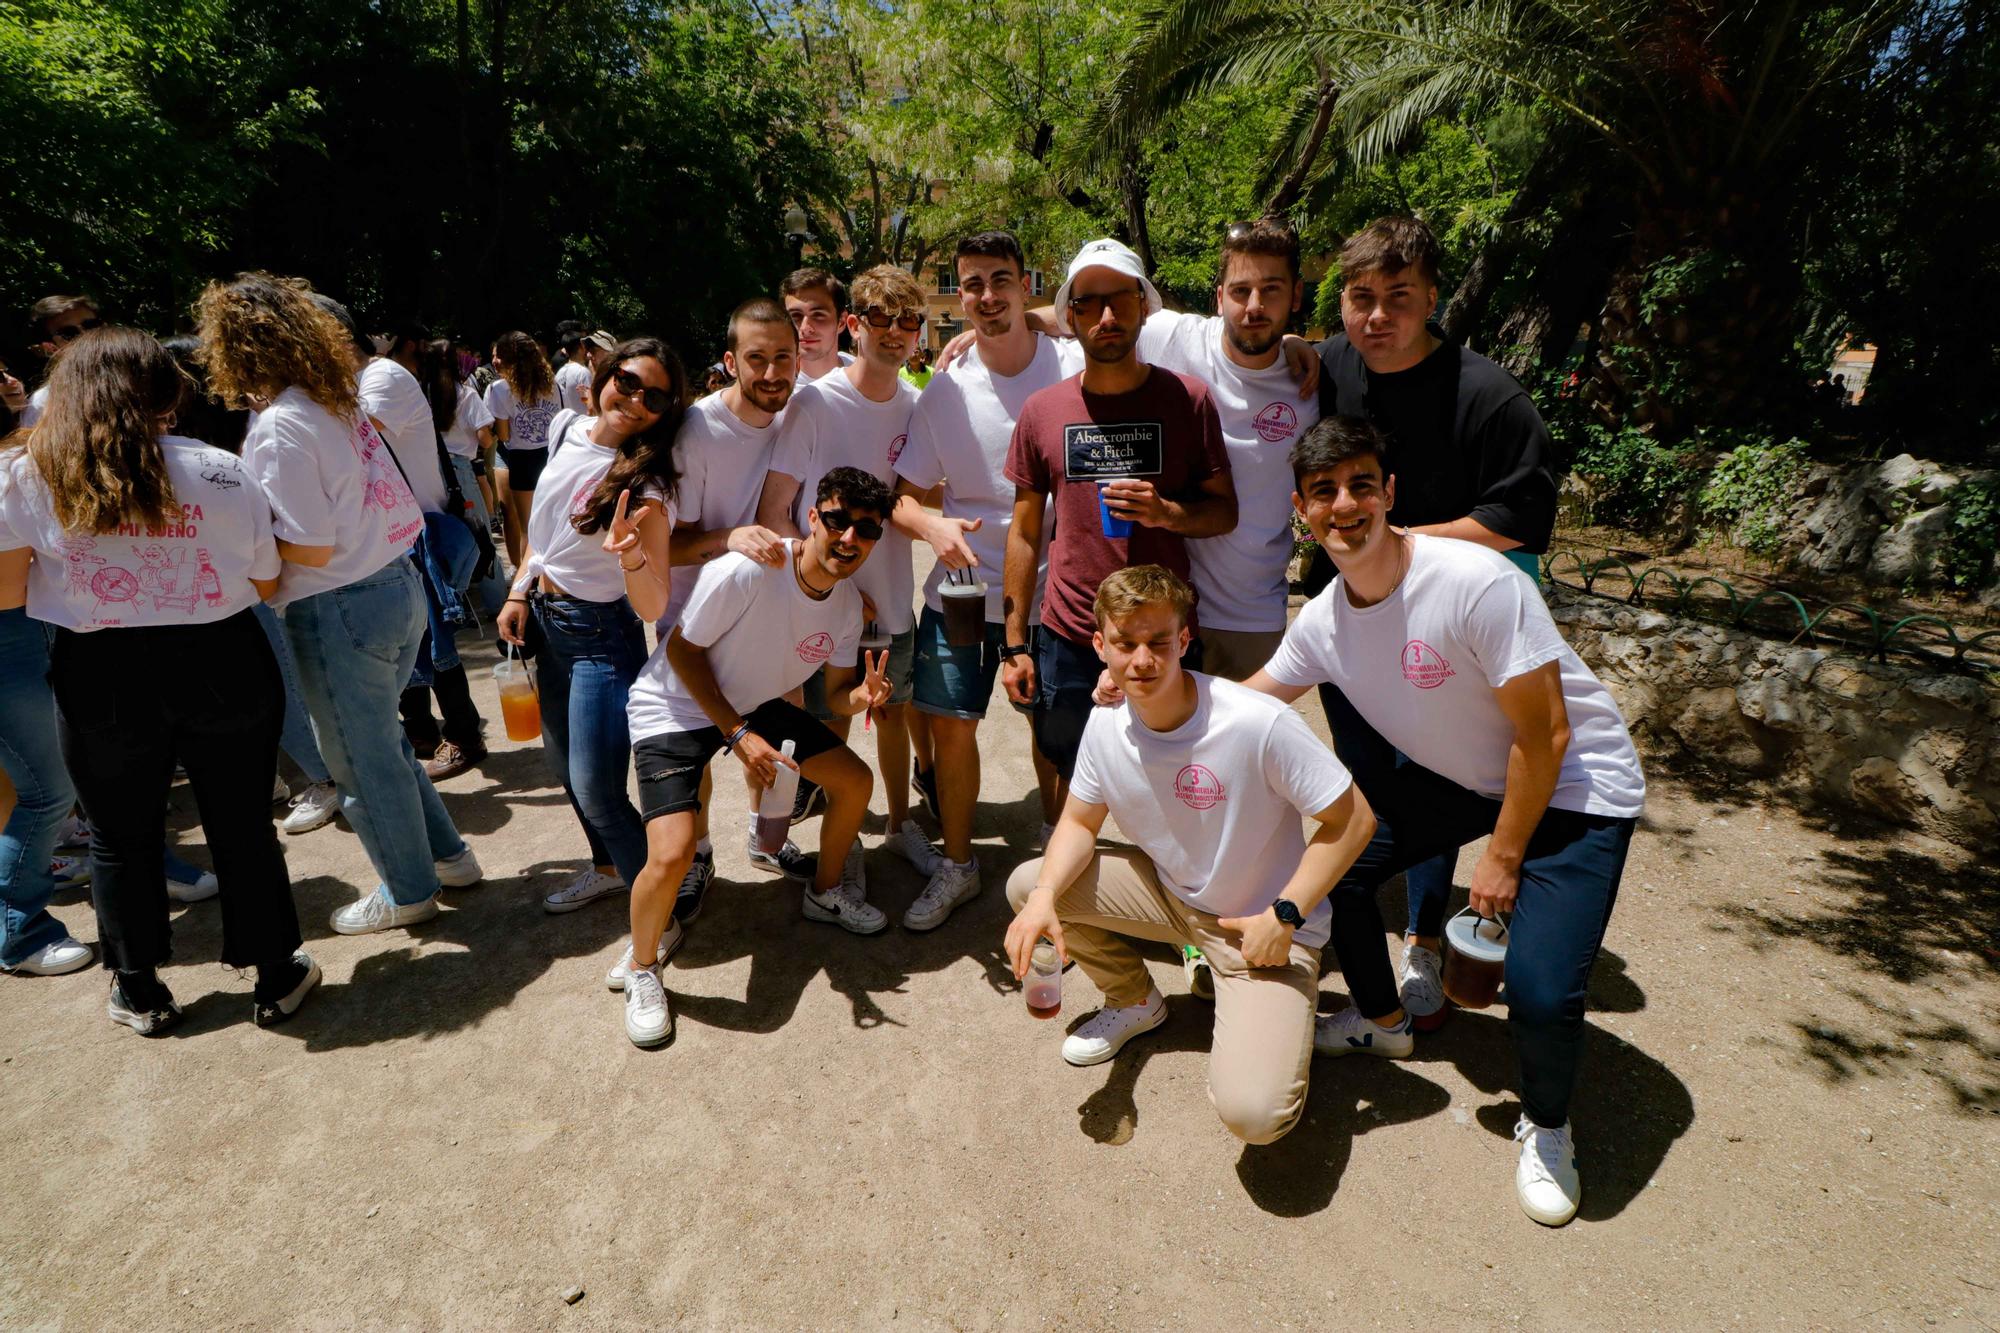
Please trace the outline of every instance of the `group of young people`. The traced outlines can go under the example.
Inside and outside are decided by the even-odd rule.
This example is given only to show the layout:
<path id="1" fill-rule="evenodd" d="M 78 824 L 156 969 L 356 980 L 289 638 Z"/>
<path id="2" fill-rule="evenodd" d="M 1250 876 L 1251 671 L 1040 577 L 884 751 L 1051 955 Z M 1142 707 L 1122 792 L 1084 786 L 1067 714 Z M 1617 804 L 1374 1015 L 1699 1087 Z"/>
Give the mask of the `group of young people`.
<path id="1" fill-rule="evenodd" d="M 736 758 L 751 794 L 748 859 L 799 882 L 803 915 L 866 936 L 886 929 L 858 836 L 880 773 L 889 850 L 927 877 L 901 925 L 930 931 L 978 891 L 979 732 L 998 685 L 1032 737 L 1046 850 L 1011 873 L 1006 950 L 1019 977 L 1044 939 L 1099 986 L 1106 1003 L 1060 1043 L 1070 1064 L 1107 1061 L 1168 1016 L 1133 939 L 1179 945 L 1190 989 L 1216 1003 L 1209 1091 L 1224 1125 L 1248 1143 L 1279 1139 L 1302 1114 L 1312 1055 L 1405 1056 L 1444 1017 L 1439 938 L 1458 848 L 1488 838 L 1471 876 L 1471 909 L 1510 922 L 1505 991 L 1523 1079 L 1516 1191 L 1530 1217 L 1559 1226 L 1581 1198 L 1568 1112 L 1583 1042 L 1585 994 L 1644 794 L 1640 768 L 1616 705 L 1558 635 L 1531 573 L 1554 519 L 1555 480 L 1547 433 L 1519 385 L 1433 326 L 1439 247 L 1419 221 L 1387 217 L 1350 239 L 1340 255 L 1343 331 L 1316 349 L 1284 332 L 1303 295 L 1296 236 L 1273 218 L 1231 226 L 1221 241 L 1214 317 L 1167 312 L 1133 251 L 1112 239 L 1083 246 L 1049 308 L 1029 312 L 1023 253 L 1002 231 L 964 237 L 952 258 L 968 327 L 920 389 L 902 374 L 924 332 L 924 293 L 907 271 L 882 265 L 851 283 L 805 268 L 730 315 L 723 388 L 693 401 L 675 353 L 647 337 L 595 346 L 579 406 L 565 405 L 533 340 L 495 349 L 507 392 L 457 397 L 503 421 L 511 496 L 526 504 L 498 631 L 539 663 L 544 747 L 589 845 L 591 865 L 543 899 L 553 913 L 626 892 L 631 938 L 609 975 L 632 1043 L 654 1047 L 674 1032 L 662 970 L 702 909 L 716 870 L 708 815 L 717 753 Z M 275 667 L 217 699 L 220 655 L 269 664 L 269 642 L 243 633 L 251 606 L 277 601 L 327 768 L 383 882 L 334 918 L 338 931 L 387 930 L 434 916 L 438 888 L 479 876 L 395 717 L 426 631 L 415 544 L 434 512 L 412 493 L 408 454 L 355 395 L 351 338 L 300 286 L 252 273 L 210 288 L 199 305 L 202 366 L 222 401 L 255 409 L 240 457 L 172 434 L 182 382 L 145 334 L 92 329 L 55 359 L 46 415 L 0 468 L 0 606 L 55 626 L 52 719 L 89 816 L 113 1017 L 148 1032 L 171 1022 L 172 1001 L 152 971 L 167 949 L 159 815 L 175 758 L 186 764 L 222 883 L 226 961 L 258 969 L 257 1021 L 292 1013 L 318 976 L 300 943 L 266 802 L 284 697 Z M 132 597 L 108 596 L 90 545 L 197 540 L 201 591 L 187 609 L 140 578 Z M 26 794 L 9 827 L 7 964 L 19 967 L 38 905 L 20 888 L 37 855 Z M 1293 618 L 1288 603 L 1295 514 L 1314 538 L 1326 586 Z M 1407 871 L 1411 910 L 1399 974 L 1390 957 L 1375 889 Z M 1318 1014 L 1320 954 L 1330 943 L 1349 984 L 1349 1007 Z M 108 666 L 138 650 L 169 668 L 110 697 Z M 1287 704 L 1317 685 L 1336 740 L 1329 750 Z M 42 636 L 2 609 L 0 627 L 28 664 Z M 759 815 L 785 767 L 800 779 L 791 811 Z M 818 811 L 817 856 L 782 834 Z M 910 814 L 913 789 L 934 808 L 940 846 Z M 875 738 L 873 768 L 850 745 L 856 715 Z M 29 673 L 8 662 L 9 727 Z M 918 591 L 915 542 L 937 557 Z"/>

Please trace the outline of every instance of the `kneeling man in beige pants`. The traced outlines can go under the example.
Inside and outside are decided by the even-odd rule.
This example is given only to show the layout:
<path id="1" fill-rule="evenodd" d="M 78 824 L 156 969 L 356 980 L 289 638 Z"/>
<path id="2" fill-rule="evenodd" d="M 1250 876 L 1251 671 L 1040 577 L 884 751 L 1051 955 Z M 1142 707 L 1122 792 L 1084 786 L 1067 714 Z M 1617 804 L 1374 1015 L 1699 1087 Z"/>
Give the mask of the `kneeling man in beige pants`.
<path id="1" fill-rule="evenodd" d="M 1329 936 L 1328 894 L 1373 835 L 1374 819 L 1343 765 L 1290 708 L 1236 683 L 1181 669 L 1194 593 L 1172 573 L 1151 565 L 1126 568 L 1104 578 L 1096 597 L 1094 642 L 1124 702 L 1095 710 L 1085 728 L 1069 796 L 1044 858 L 1022 864 L 1009 880 L 1008 895 L 1016 911 L 1005 945 L 1017 977 L 1024 976 L 1036 942 L 1045 936 L 1101 989 L 1107 1003 L 1063 1042 L 1063 1059 L 1078 1066 L 1110 1060 L 1128 1040 L 1164 1023 L 1167 1009 L 1131 938 L 1200 947 L 1213 967 L 1216 1007 L 1209 1076 L 1210 1097 L 1226 1127 L 1247 1143 L 1270 1143 L 1290 1131 L 1304 1107 L 1317 1001 L 1320 951 Z M 1097 848 L 1097 836 L 1108 813 L 1138 849 Z M 1310 842 L 1302 833 L 1301 814 L 1314 822 Z"/>

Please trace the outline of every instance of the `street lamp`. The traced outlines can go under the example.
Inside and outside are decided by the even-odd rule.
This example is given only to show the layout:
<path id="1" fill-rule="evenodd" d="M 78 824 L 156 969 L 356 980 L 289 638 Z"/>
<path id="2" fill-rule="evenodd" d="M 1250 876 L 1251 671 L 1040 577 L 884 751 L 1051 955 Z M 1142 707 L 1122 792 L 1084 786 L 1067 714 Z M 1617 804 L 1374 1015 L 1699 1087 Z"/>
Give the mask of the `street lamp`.
<path id="1" fill-rule="evenodd" d="M 808 218 L 804 210 L 795 203 L 788 208 L 785 215 L 786 239 L 792 250 L 793 268 L 801 267 L 804 244 L 817 238 L 808 229 Z"/>

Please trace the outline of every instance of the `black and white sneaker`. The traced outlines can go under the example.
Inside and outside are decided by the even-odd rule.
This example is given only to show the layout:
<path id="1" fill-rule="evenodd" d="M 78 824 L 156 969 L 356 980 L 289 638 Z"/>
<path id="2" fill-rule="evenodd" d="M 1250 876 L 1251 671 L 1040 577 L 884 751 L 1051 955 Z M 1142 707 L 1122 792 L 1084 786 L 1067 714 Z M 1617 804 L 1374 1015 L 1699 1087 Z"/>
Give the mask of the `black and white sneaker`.
<path id="1" fill-rule="evenodd" d="M 939 817 L 939 806 L 935 767 L 928 769 L 921 768 L 912 764 L 912 787 L 929 808 L 934 818 Z"/>
<path id="2" fill-rule="evenodd" d="M 679 888 L 673 911 L 674 920 L 683 924 L 693 921 L 701 911 L 714 874 L 713 850 L 706 852 L 697 852 Z"/>
<path id="3" fill-rule="evenodd" d="M 776 854 L 762 851 L 755 838 L 747 839 L 747 855 L 752 864 L 777 871 L 790 879 L 811 882 L 817 859 L 800 851 L 796 844 L 788 840 Z"/>
<path id="4" fill-rule="evenodd" d="M 142 973 L 115 972 L 106 1010 L 112 1021 L 125 1025 L 144 1036 L 158 1036 L 177 1025 L 182 1015 L 169 990 L 152 971 Z"/>
<path id="5" fill-rule="evenodd" d="M 303 1004 L 307 996 L 322 980 L 322 972 L 316 962 L 304 951 L 294 953 L 286 962 L 266 968 L 260 967 L 254 993 L 253 1020 L 258 1027 L 270 1027 L 287 1021 Z"/>
<path id="6" fill-rule="evenodd" d="M 822 811 L 825 805 L 824 791 L 821 786 L 801 776 L 799 781 L 790 822 L 794 825 Z"/>

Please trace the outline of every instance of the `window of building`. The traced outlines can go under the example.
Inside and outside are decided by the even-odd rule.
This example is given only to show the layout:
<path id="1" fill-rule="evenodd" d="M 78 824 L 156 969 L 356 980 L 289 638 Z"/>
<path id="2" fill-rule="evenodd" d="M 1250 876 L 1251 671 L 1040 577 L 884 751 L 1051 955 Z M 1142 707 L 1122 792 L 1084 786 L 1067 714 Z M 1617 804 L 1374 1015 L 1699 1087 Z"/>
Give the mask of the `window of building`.
<path id="1" fill-rule="evenodd" d="M 1044 295 L 1045 288 L 1043 271 L 1037 269 L 1029 269 L 1026 276 L 1030 295 L 1034 297 L 1040 297 Z"/>
<path id="2" fill-rule="evenodd" d="M 955 263 L 938 265 L 937 270 L 938 291 L 940 295 L 953 295 L 959 292 L 955 269 Z"/>

